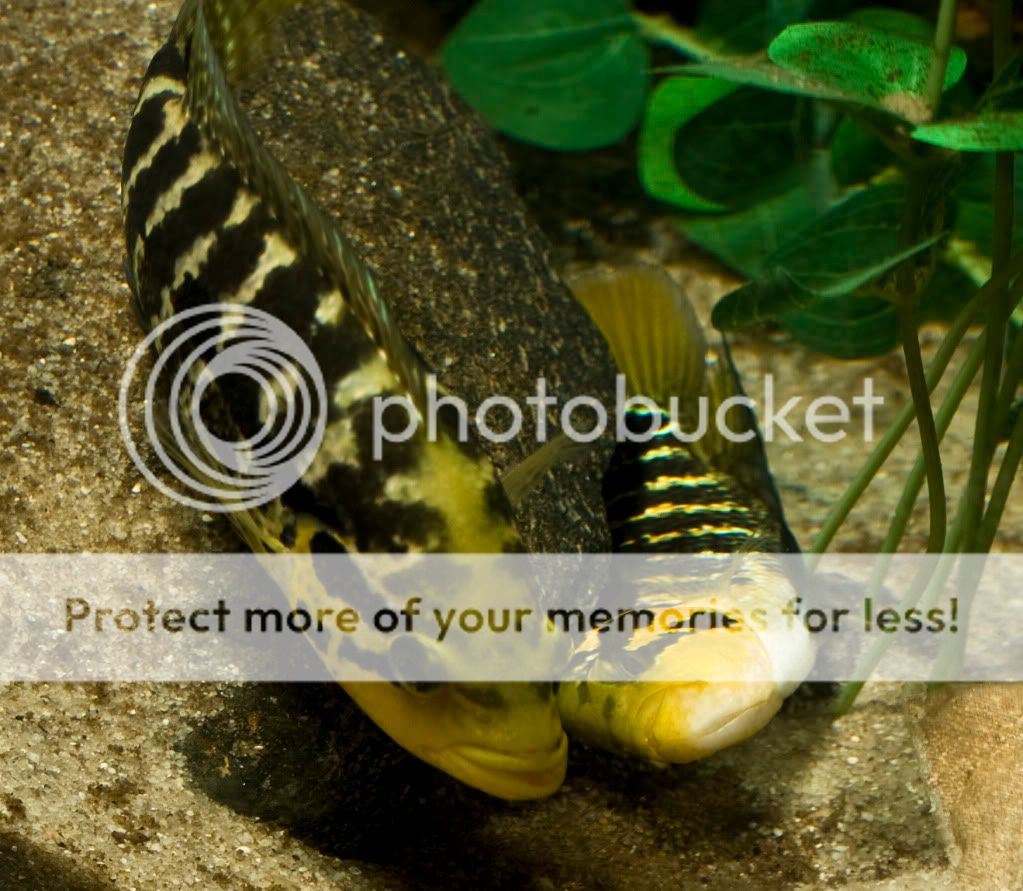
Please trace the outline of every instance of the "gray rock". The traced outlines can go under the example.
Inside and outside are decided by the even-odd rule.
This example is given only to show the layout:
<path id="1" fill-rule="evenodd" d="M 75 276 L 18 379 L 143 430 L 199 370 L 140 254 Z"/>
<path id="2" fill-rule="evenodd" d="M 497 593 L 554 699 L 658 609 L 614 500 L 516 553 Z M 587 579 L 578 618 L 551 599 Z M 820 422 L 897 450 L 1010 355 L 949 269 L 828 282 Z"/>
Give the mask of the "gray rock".
<path id="1" fill-rule="evenodd" d="M 379 33 L 375 21 L 357 9 L 330 3 L 302 6 L 285 19 L 274 57 L 243 94 L 258 131 L 289 171 L 331 211 L 378 276 L 380 290 L 404 332 L 450 390 L 465 399 L 472 411 L 489 396 L 508 396 L 524 409 L 523 433 L 512 443 L 483 442 L 500 470 L 518 462 L 537 447 L 535 409 L 526 403 L 542 377 L 558 408 L 549 412 L 550 430 L 559 425 L 560 408 L 577 395 L 591 395 L 612 407 L 614 369 L 604 340 L 552 271 L 547 240 L 531 220 L 512 186 L 507 162 L 490 130 L 451 90 L 438 71 L 405 54 Z M 559 468 L 523 503 L 518 520 L 529 549 L 552 552 L 607 550 L 609 543 L 599 485 L 607 451 L 597 446 L 579 468 Z M 496 430 L 504 430 L 509 418 L 495 410 L 488 418 Z"/>

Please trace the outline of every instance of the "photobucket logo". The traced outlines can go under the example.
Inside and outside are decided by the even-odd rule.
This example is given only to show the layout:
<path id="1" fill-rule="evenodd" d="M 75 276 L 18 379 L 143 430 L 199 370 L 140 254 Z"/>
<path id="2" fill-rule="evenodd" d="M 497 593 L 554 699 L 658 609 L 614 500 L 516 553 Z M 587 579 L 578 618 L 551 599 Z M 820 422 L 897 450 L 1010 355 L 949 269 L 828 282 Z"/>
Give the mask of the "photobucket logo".
<path id="1" fill-rule="evenodd" d="M 766 374 L 763 381 L 764 395 L 762 405 L 744 394 L 737 394 L 720 401 L 712 415 L 708 397 L 702 395 L 691 405 L 683 405 L 673 396 L 665 407 L 644 396 L 628 396 L 625 375 L 616 375 L 616 399 L 611 413 L 603 403 L 591 396 L 574 396 L 560 408 L 560 430 L 573 442 L 588 443 L 600 438 L 608 428 L 612 413 L 617 442 L 646 442 L 653 438 L 668 420 L 674 438 L 683 443 L 694 443 L 708 434 L 712 423 L 715 433 L 736 444 L 753 439 L 756 434 L 748 424 L 736 423 L 735 408 L 746 408 L 759 413 L 758 421 L 764 439 L 770 443 L 781 435 L 796 443 L 804 439 L 794 423 L 815 440 L 832 444 L 845 438 L 855 410 L 862 409 L 862 431 L 865 442 L 873 441 L 873 410 L 885 401 L 874 393 L 872 378 L 865 378 L 863 393 L 851 399 L 853 406 L 833 395 L 818 396 L 803 407 L 801 396 L 793 396 L 779 406 L 775 398 L 773 374 Z M 381 460 L 385 444 L 406 442 L 418 432 L 423 416 L 407 396 L 375 396 L 373 403 L 373 459 Z M 503 444 L 520 436 L 525 417 L 520 404 L 507 396 L 491 396 L 481 402 L 473 418 L 482 439 Z M 469 410 L 463 399 L 448 394 L 438 395 L 435 375 L 427 376 L 426 438 L 436 441 L 439 411 L 454 408 L 458 421 L 457 439 L 464 441 L 468 438 Z M 541 443 L 548 441 L 547 409 L 558 407 L 558 398 L 548 395 L 545 378 L 537 379 L 536 394 L 524 399 L 535 411 L 536 440 Z M 633 430 L 626 421 L 629 412 L 646 412 L 651 419 L 647 430 Z M 499 406 L 512 418 L 506 429 L 495 430 L 489 413 Z M 594 422 L 585 429 L 579 429 L 572 420 L 579 409 L 587 410 Z M 404 427 L 397 424 L 396 412 L 389 409 L 404 409 Z"/>
<path id="2" fill-rule="evenodd" d="M 121 380 L 118 409 L 119 425 L 128 452 L 147 481 L 168 496 L 191 507 L 210 512 L 244 511 L 268 502 L 290 488 L 310 466 L 322 442 L 326 424 L 326 389 L 320 368 L 308 347 L 293 330 L 266 312 L 237 304 L 212 303 L 184 311 L 159 324 L 134 351 Z M 208 426 L 202 409 L 215 405 L 214 414 L 226 415 L 227 396 L 210 391 L 224 383 L 227 376 L 247 377 L 258 394 L 260 429 L 251 436 L 230 439 L 217 435 Z M 150 469 L 140 455 L 128 423 L 128 399 L 136 373 L 146 352 L 155 343 L 162 348 L 144 385 L 144 431 L 160 462 L 182 485 L 184 492 L 170 486 Z"/>

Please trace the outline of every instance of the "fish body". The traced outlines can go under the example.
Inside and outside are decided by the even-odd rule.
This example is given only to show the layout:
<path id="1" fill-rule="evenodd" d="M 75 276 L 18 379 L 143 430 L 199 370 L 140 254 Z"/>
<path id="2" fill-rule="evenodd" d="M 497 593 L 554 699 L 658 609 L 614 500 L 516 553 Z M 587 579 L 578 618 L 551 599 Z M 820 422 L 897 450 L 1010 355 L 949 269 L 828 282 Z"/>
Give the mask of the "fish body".
<path id="1" fill-rule="evenodd" d="M 185 0 L 170 38 L 152 60 L 141 87 L 123 155 L 122 196 L 129 280 L 140 320 L 148 330 L 186 310 L 218 304 L 261 309 L 294 330 L 315 356 L 326 387 L 325 430 L 321 447 L 301 478 L 275 499 L 228 515 L 252 550 L 298 554 L 405 552 L 503 553 L 524 550 L 494 469 L 475 441 L 459 434 L 455 420 L 440 413 L 438 435 L 428 438 L 422 426 L 406 442 L 388 442 L 375 454 L 373 400 L 400 397 L 423 409 L 429 371 L 397 330 L 368 268 L 335 225 L 262 145 L 236 100 L 231 86 L 260 59 L 273 17 L 294 0 Z M 567 746 L 550 684 L 440 684 L 352 683 L 345 688 L 374 721 L 409 751 L 472 785 L 504 798 L 532 798 L 552 793 L 564 778 Z M 270 414 L 266 391 L 257 382 L 238 374 L 217 380 L 203 391 L 202 409 L 218 436 L 235 441 L 256 437 Z M 177 403 L 186 435 L 194 439 L 186 409 L 217 350 L 199 350 Z M 299 589 L 304 607 L 338 606 L 324 588 L 306 578 L 287 586 L 294 603 Z M 228 311 L 221 322 L 226 336 L 233 322 Z"/>
<path id="2" fill-rule="evenodd" d="M 794 587 L 774 554 L 799 552 L 786 524 L 751 407 L 732 401 L 721 414 L 727 429 L 746 439 L 736 443 L 714 426 L 720 406 L 742 392 L 726 346 L 719 351 L 708 349 L 694 311 L 665 270 L 639 266 L 614 269 L 600 268 L 574 277 L 570 286 L 605 335 L 632 394 L 646 397 L 647 403 L 628 408 L 624 421 L 630 433 L 647 439 L 619 441 L 603 480 L 603 494 L 615 553 L 661 555 L 646 562 L 640 578 L 631 580 L 635 607 L 661 617 L 682 607 L 689 619 L 662 633 L 634 633 L 621 645 L 612 645 L 615 636 L 592 632 L 576 649 L 588 680 L 559 687 L 562 720 L 571 735 L 602 747 L 664 763 L 688 762 L 744 740 L 765 725 L 796 686 L 790 679 L 810 672 L 814 648 L 802 627 L 780 634 L 772 631 L 795 597 Z M 687 575 L 670 554 L 728 555 Z M 600 679 L 626 673 L 637 682 L 617 683 Z M 766 629 L 755 627 L 750 616 L 765 616 Z M 675 675 L 699 680 L 670 680 Z M 669 679 L 643 681 L 644 676 Z"/>

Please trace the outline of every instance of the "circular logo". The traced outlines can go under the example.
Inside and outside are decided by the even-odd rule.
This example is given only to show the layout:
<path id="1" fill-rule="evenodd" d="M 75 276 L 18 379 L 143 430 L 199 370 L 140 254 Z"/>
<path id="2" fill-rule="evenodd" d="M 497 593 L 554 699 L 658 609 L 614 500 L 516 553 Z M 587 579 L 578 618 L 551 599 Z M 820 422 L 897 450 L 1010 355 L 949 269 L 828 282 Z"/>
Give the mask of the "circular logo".
<path id="1" fill-rule="evenodd" d="M 186 505 L 209 512 L 245 511 L 270 501 L 291 487 L 310 466 L 323 440 L 326 422 L 326 390 L 321 370 L 307 345 L 292 329 L 265 311 L 232 303 L 211 303 L 180 312 L 159 324 L 134 351 L 125 370 L 119 391 L 118 418 L 123 440 L 136 466 L 148 481 L 165 494 Z M 240 376 L 252 382 L 258 394 L 260 428 L 252 435 L 234 439 L 220 437 L 209 428 L 202 409 L 212 404 L 226 410 L 228 397 L 218 391 L 227 376 Z M 155 343 L 160 352 L 145 384 L 145 432 L 161 464 L 181 483 L 181 489 L 168 486 L 142 459 L 128 424 L 128 396 L 144 354 Z"/>

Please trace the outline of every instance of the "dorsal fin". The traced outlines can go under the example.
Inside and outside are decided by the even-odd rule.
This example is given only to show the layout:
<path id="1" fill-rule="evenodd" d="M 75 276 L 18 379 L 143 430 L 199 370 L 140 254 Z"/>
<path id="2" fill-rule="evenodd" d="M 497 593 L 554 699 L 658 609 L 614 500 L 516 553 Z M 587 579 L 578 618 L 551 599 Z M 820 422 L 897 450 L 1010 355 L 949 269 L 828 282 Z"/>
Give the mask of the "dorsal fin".
<path id="1" fill-rule="evenodd" d="M 753 435 L 742 441 L 726 437 L 717 422 L 717 411 L 724 401 L 732 397 L 745 395 L 726 340 L 722 339 L 720 347 L 708 353 L 706 382 L 703 395 L 707 398 L 707 416 L 709 420 L 706 434 L 691 445 L 692 452 L 710 467 L 729 474 L 740 488 L 765 505 L 780 522 L 782 551 L 798 551 L 798 547 L 785 522 L 781 501 L 769 469 L 763 440 L 753 408 L 746 404 L 732 403 L 726 411 L 723 420 L 728 432 L 745 436 L 752 431 Z"/>
<path id="2" fill-rule="evenodd" d="M 706 345 L 700 323 L 689 301 L 668 273 L 661 267 L 636 264 L 622 267 L 599 266 L 566 275 L 566 281 L 575 296 L 587 310 L 607 341 L 620 373 L 625 374 L 629 394 L 646 396 L 662 407 L 668 407 L 670 396 L 678 397 L 681 405 L 698 397 L 703 385 Z"/>
<path id="3" fill-rule="evenodd" d="M 188 38 L 193 32 L 197 9 L 202 6 L 203 16 L 212 46 L 216 49 L 219 59 L 229 83 L 236 86 L 264 59 L 269 55 L 274 23 L 289 8 L 297 4 L 300 0 L 185 0 L 175 25 L 175 35 Z"/>
<path id="4" fill-rule="evenodd" d="M 239 75 L 257 51 L 275 14 L 294 0 L 187 0 L 175 27 L 178 34 L 189 42 L 189 70 L 186 97 L 191 117 L 203 133 L 235 167 L 251 190 L 261 197 L 299 251 L 314 259 L 332 282 L 337 285 L 370 337 L 387 358 L 388 365 L 419 409 L 425 413 L 427 402 L 427 369 L 411 350 L 377 291 L 372 272 L 331 219 L 263 145 L 231 89 L 221 55 L 225 54 Z M 215 10 L 220 24 L 211 31 L 206 14 L 208 7 Z"/>

